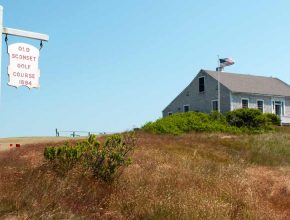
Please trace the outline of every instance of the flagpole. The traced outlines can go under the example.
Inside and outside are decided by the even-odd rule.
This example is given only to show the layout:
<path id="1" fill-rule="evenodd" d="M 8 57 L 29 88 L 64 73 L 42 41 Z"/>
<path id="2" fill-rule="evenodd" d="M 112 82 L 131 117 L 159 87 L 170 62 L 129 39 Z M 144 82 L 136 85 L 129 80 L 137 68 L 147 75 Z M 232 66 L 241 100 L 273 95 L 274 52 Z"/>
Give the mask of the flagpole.
<path id="1" fill-rule="evenodd" d="M 220 59 L 218 54 L 217 58 L 218 56 L 218 69 L 217 67 L 218 73 L 218 110 L 219 114 L 221 112 L 220 109 L 220 105 L 221 107 L 220 102 L 220 73 L 221 69 L 220 64 Z"/>

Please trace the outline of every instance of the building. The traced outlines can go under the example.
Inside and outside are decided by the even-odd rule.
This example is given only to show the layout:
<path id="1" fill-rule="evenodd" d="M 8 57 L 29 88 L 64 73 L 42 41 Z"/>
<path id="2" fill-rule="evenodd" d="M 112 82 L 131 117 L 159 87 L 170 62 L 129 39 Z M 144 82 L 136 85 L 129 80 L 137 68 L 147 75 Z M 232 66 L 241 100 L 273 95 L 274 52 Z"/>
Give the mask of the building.
<path id="1" fill-rule="evenodd" d="M 223 113 L 240 108 L 256 108 L 265 113 L 273 113 L 280 116 L 283 123 L 290 123 L 290 86 L 277 78 L 242 74 L 204 70 L 202 69 L 188 86 L 163 110 L 163 117 L 177 112 L 198 111 L 208 113 L 212 111 L 218 111 L 219 105 L 218 95 L 219 91 L 218 80 L 220 83 L 220 111 Z"/>

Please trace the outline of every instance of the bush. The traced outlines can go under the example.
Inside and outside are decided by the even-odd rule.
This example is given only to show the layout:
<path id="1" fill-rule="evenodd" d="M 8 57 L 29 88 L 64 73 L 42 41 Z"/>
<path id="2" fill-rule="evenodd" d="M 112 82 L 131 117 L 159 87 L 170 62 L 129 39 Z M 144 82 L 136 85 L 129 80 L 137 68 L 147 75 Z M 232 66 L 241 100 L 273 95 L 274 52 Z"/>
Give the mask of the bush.
<path id="1" fill-rule="evenodd" d="M 252 129 L 252 128 L 259 129 L 269 129 L 270 127 L 270 122 L 268 119 L 260 110 L 256 109 L 249 109 L 243 108 L 241 109 L 234 110 L 232 111 L 227 113 L 226 118 L 227 121 L 230 125 L 235 126 L 240 128 L 242 127 L 246 127 Z"/>
<path id="2" fill-rule="evenodd" d="M 272 114 L 263 114 L 260 110 L 256 109 L 238 109 L 227 113 L 226 116 L 218 112 L 212 112 L 209 114 L 198 112 L 175 113 L 175 114 L 159 119 L 154 122 L 148 122 L 141 128 L 145 131 L 157 134 L 170 134 L 177 135 L 193 131 L 208 132 L 227 132 L 236 134 L 239 133 L 260 133 L 272 129 L 271 125 L 279 123 L 280 119 L 276 116 Z"/>
<path id="3" fill-rule="evenodd" d="M 75 145 L 71 145 L 65 144 L 59 147 L 46 147 L 44 151 L 44 157 L 52 164 L 54 169 L 58 172 L 63 174 L 74 167 L 78 162 L 86 168 L 92 171 L 94 176 L 98 179 L 108 182 L 113 180 L 116 173 L 118 169 L 124 165 L 128 165 L 131 161 L 127 154 L 136 146 L 136 139 L 133 133 L 127 133 L 122 136 L 117 134 L 108 137 L 105 141 L 103 145 L 98 142 L 95 135 L 91 135 L 86 141 L 80 142 Z"/>
<path id="4" fill-rule="evenodd" d="M 79 142 L 81 143 L 77 143 L 75 146 L 67 144 L 66 142 L 63 146 L 57 147 L 46 147 L 44 150 L 44 155 L 45 159 L 49 160 L 53 166 L 54 170 L 55 170 L 60 174 L 64 174 L 73 167 L 80 158 L 88 146 L 86 142 Z"/>
<path id="5" fill-rule="evenodd" d="M 280 125 L 281 123 L 281 119 L 275 114 L 270 113 L 266 113 L 264 114 L 273 125 Z"/>
<path id="6" fill-rule="evenodd" d="M 225 115 L 224 115 L 221 113 L 217 111 L 214 111 L 210 113 L 209 116 L 210 120 L 213 121 L 219 121 L 223 123 L 223 124 L 227 124 L 226 118 Z"/>
<path id="7" fill-rule="evenodd" d="M 241 131 L 237 128 L 229 125 L 226 121 L 224 116 L 219 113 L 213 113 L 209 114 L 198 112 L 188 112 L 184 113 L 177 113 L 167 117 L 159 119 L 154 122 L 148 122 L 141 128 L 146 131 L 158 134 L 172 134 L 176 135 L 192 131 L 216 131 L 225 132 L 238 133 Z"/>
<path id="8" fill-rule="evenodd" d="M 103 180 L 104 181 L 108 182 L 112 181 L 118 169 L 124 165 L 127 165 L 131 163 L 131 159 L 127 157 L 128 152 L 134 148 L 136 144 L 136 140 L 132 134 L 127 134 L 123 136 L 117 135 L 113 135 L 107 138 L 104 144 L 96 149 L 91 150 L 86 152 L 85 157 L 85 161 L 89 168 L 92 170 L 95 177 Z"/>

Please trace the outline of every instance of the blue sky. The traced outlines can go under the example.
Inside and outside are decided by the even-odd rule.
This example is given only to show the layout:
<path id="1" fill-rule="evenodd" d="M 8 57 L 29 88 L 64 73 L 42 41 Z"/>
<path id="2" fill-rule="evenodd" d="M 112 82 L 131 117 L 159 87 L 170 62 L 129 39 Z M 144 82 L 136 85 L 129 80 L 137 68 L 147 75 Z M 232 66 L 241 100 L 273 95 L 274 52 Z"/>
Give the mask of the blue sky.
<path id="1" fill-rule="evenodd" d="M 101 1 L 97 0 L 69 1 L 49 0 L 24 0 L 9 0 L 0 2 L 4 9 L 4 26 L 49 34 L 50 39 L 41 51 L 40 64 L 41 76 L 39 89 L 15 88 L 7 86 L 8 77 L 7 73 L 8 57 L 3 44 L 2 57 L 2 98 L 0 108 L 0 137 L 21 136 L 54 135 L 54 128 L 107 132 L 123 131 L 159 118 L 163 109 L 194 77 L 200 69 L 214 69 L 217 65 L 217 55 L 234 58 L 236 65 L 227 68 L 227 71 L 277 77 L 290 84 L 290 29 L 289 1 L 252 1 L 248 0 L 226 1 L 146 0 Z M 24 42 L 39 46 L 39 42 L 11 36 L 8 43 Z"/>

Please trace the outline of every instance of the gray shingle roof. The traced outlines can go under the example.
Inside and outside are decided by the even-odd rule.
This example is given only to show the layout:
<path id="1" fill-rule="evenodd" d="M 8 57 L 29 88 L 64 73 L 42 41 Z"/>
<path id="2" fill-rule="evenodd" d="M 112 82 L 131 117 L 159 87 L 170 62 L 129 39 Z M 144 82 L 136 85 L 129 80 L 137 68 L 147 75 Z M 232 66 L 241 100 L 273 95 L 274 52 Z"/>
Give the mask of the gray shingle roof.
<path id="1" fill-rule="evenodd" d="M 270 95 L 285 96 L 290 96 L 290 86 L 284 82 L 277 78 L 251 75 L 241 74 L 225 72 L 220 72 L 220 82 L 230 90 L 233 92 L 249 93 L 256 94 Z M 201 70 L 208 74 L 215 79 L 218 80 L 218 72 L 214 71 L 206 70 Z"/>

